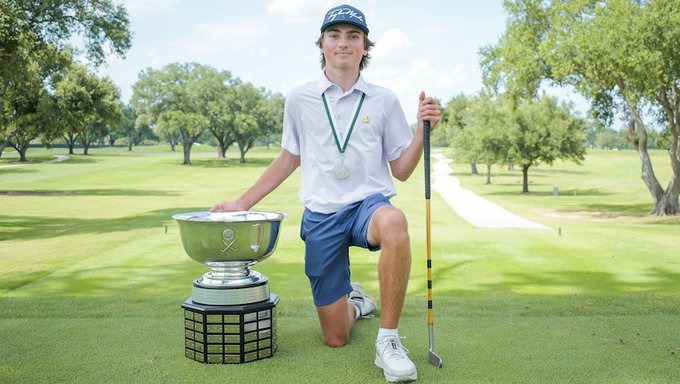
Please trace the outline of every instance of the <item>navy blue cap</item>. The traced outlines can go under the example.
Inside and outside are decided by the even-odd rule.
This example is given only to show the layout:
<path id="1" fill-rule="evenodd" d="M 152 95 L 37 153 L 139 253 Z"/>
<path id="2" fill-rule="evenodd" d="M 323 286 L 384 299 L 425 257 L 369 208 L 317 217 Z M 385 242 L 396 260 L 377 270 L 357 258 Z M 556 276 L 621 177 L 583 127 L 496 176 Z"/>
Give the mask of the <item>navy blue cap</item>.
<path id="1" fill-rule="evenodd" d="M 351 24 L 357 26 L 363 30 L 366 35 L 370 32 L 367 26 L 366 19 L 363 12 L 352 6 L 348 5 L 340 5 L 328 10 L 321 27 L 321 32 L 323 32 L 330 26 L 335 24 L 344 23 Z"/>

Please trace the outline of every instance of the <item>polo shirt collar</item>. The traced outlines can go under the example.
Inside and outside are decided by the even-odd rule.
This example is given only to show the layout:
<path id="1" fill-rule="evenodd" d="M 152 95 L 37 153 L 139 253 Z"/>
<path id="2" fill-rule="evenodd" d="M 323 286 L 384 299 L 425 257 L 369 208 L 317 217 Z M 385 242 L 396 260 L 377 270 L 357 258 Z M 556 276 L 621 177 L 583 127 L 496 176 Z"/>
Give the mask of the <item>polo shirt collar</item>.
<path id="1" fill-rule="evenodd" d="M 317 88 L 320 96 L 327 90 L 335 84 L 328 79 L 324 73 L 323 73 L 317 81 Z M 362 92 L 368 96 L 369 94 L 369 85 L 364 80 L 362 75 L 360 74 L 358 79 L 351 89 L 352 91 L 355 90 Z"/>

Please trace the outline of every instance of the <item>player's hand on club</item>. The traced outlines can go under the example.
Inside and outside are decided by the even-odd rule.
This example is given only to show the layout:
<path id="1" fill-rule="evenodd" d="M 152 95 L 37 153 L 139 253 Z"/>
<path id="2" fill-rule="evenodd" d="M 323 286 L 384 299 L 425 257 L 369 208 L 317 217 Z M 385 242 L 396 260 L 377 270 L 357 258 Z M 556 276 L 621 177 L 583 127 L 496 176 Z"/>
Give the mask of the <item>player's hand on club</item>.
<path id="1" fill-rule="evenodd" d="M 435 98 L 431 97 L 427 97 L 424 91 L 421 91 L 419 97 L 419 106 L 417 115 L 419 127 L 422 126 L 423 121 L 430 121 L 431 129 L 434 129 L 440 120 L 441 118 L 441 110 L 439 104 Z"/>

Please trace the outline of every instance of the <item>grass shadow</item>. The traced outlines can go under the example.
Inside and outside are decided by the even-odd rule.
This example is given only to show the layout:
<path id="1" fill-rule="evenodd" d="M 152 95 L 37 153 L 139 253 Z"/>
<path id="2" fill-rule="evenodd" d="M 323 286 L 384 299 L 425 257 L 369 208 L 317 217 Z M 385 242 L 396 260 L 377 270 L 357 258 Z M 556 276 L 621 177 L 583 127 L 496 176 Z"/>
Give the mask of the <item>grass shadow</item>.
<path id="1" fill-rule="evenodd" d="M 178 196 L 179 194 L 175 192 L 171 192 L 155 190 L 144 190 L 122 189 L 83 189 L 81 190 L 69 190 L 65 191 L 53 190 L 0 190 L 0 196 Z"/>
<path id="2" fill-rule="evenodd" d="M 674 216 L 676 217 L 658 217 L 654 216 L 648 223 L 648 224 L 657 225 L 680 225 L 680 217 Z"/>
<path id="3" fill-rule="evenodd" d="M 554 177 L 556 175 L 578 175 L 582 176 L 590 174 L 586 171 L 565 170 L 563 169 L 558 170 L 548 169 L 546 170 L 537 170 L 529 171 L 529 179 L 536 178 Z M 521 183 L 522 174 L 521 170 L 509 171 L 505 170 L 495 171 L 492 168 L 491 176 L 492 180 L 497 177 L 510 178 L 518 178 Z M 448 176 L 459 177 L 486 177 L 486 171 L 482 170 L 478 171 L 478 174 L 473 174 L 468 171 L 466 172 L 458 171 L 453 171 L 449 172 Z"/>
<path id="4" fill-rule="evenodd" d="M 680 291 L 680 273 L 674 272 L 657 267 L 648 269 L 645 273 L 645 281 L 625 281 L 618 278 L 614 274 L 605 272 L 577 271 L 556 271 L 539 274 L 531 273 L 512 273 L 505 275 L 504 281 L 496 283 L 481 285 L 491 292 L 520 292 L 528 288 L 536 289 L 537 291 L 550 292 L 578 292 L 579 294 L 592 295 L 629 294 L 633 293 L 642 294 L 674 293 Z"/>
<path id="5" fill-rule="evenodd" d="M 585 171 L 572 170 L 564 169 L 536 169 L 529 171 L 529 177 L 533 175 L 541 177 L 551 177 L 555 175 L 587 175 L 591 172 Z M 521 171 L 520 174 L 521 177 Z"/>
<path id="6" fill-rule="evenodd" d="M 17 164 L 7 165 L 0 164 L 0 175 L 7 174 L 23 174 L 36 173 L 37 171 L 20 165 L 18 162 Z"/>
<path id="7" fill-rule="evenodd" d="M 258 168 L 267 166 L 274 160 L 270 158 L 246 158 L 246 163 L 240 163 L 240 159 L 229 158 L 225 159 L 192 160 L 191 167 L 204 168 Z"/>
<path id="8" fill-rule="evenodd" d="M 460 275 L 468 265 L 475 262 L 471 260 L 463 260 L 458 262 L 446 263 L 439 263 L 432 268 L 433 285 L 437 295 L 453 297 L 458 296 L 484 296 L 501 294 L 540 296 L 548 296 L 557 293 L 587 295 L 602 295 L 607 296 L 614 295 L 641 294 L 645 295 L 668 294 L 674 294 L 680 291 L 680 272 L 660 267 L 651 267 L 639 274 L 644 278 L 633 281 L 629 281 L 619 278 L 616 274 L 598 271 L 561 270 L 540 273 L 530 272 L 512 272 L 503 274 L 496 282 L 474 284 L 468 288 L 444 288 L 436 282 L 449 280 L 453 276 Z M 415 281 L 412 277 L 410 285 L 417 284 L 416 292 L 426 292 L 427 284 L 423 281 Z M 525 292 L 542 292 L 534 294 Z"/>
<path id="9" fill-rule="evenodd" d="M 205 210 L 205 206 L 200 208 L 172 208 L 147 212 L 141 214 L 111 219 L 107 218 L 99 219 L 83 219 L 75 217 L 64 217 L 60 218 L 36 216 L 32 217 L 20 216 L 0 215 L 0 241 L 45 239 L 71 235 L 109 233 L 119 231 L 128 231 L 136 229 L 145 229 L 159 227 L 164 223 L 168 223 L 171 219 L 172 215 L 184 212 Z"/>
<path id="10" fill-rule="evenodd" d="M 596 188 L 589 189 L 568 189 L 560 190 L 558 197 L 562 196 L 566 197 L 579 196 L 609 196 L 613 194 Z M 552 190 L 548 191 L 532 191 L 532 187 L 534 188 L 547 185 L 548 184 L 531 184 L 529 190 L 530 188 L 529 194 L 523 194 L 519 188 L 517 191 L 498 191 L 485 194 L 491 196 L 495 195 L 498 196 L 516 196 L 520 195 L 531 196 L 552 196 L 553 194 Z M 497 186 L 517 186 L 517 184 L 493 184 Z"/>
<path id="11" fill-rule="evenodd" d="M 609 217 L 613 218 L 621 216 L 641 217 L 650 215 L 653 209 L 652 204 L 643 203 L 638 204 L 585 204 L 574 207 L 560 209 L 561 212 L 585 212 L 595 214 L 599 217 Z"/>

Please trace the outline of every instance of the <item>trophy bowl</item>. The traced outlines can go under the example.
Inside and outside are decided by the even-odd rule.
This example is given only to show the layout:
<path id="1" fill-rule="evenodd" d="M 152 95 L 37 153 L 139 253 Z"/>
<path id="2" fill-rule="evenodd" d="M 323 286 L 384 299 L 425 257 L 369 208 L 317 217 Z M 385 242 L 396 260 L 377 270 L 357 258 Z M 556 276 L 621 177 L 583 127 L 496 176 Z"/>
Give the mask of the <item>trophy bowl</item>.
<path id="1" fill-rule="evenodd" d="M 275 249 L 277 243 L 280 224 L 285 216 L 283 213 L 258 211 L 216 212 L 203 211 L 179 214 L 172 216 L 178 222 L 182 243 L 185 251 L 190 258 L 201 263 L 241 261 L 253 261 L 258 262 L 265 259 L 271 255 Z"/>
<path id="2" fill-rule="evenodd" d="M 173 219 L 178 222 L 182 244 L 187 255 L 194 260 L 207 265 L 211 268 L 211 272 L 207 273 L 197 282 L 202 286 L 240 286 L 251 285 L 263 279 L 257 272 L 249 270 L 251 266 L 269 257 L 274 251 L 277 243 L 280 226 L 285 214 L 276 212 L 256 211 L 216 212 L 200 211 L 173 215 Z"/>

